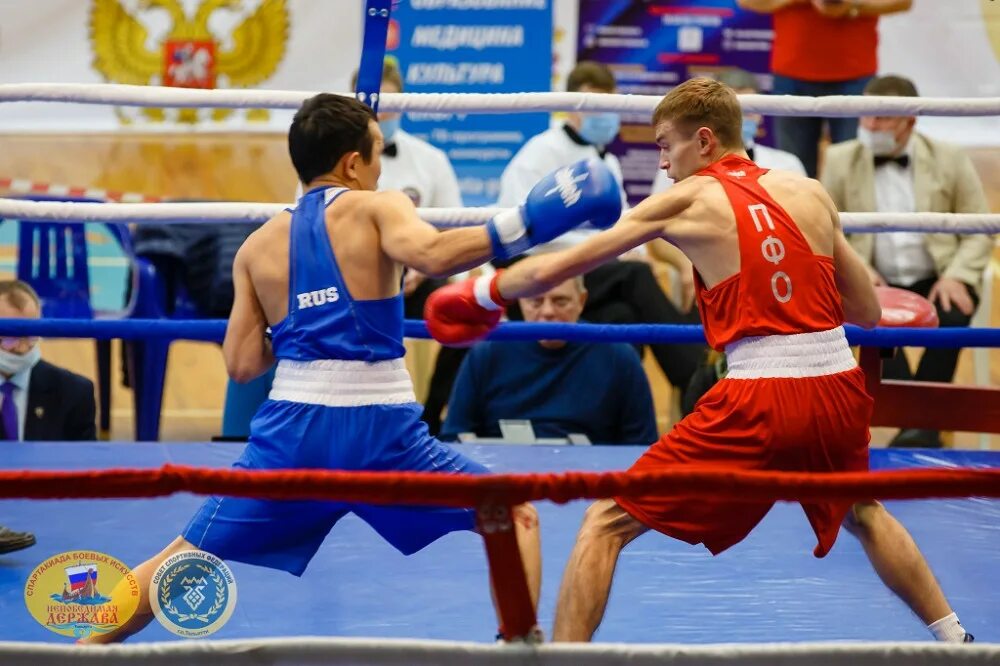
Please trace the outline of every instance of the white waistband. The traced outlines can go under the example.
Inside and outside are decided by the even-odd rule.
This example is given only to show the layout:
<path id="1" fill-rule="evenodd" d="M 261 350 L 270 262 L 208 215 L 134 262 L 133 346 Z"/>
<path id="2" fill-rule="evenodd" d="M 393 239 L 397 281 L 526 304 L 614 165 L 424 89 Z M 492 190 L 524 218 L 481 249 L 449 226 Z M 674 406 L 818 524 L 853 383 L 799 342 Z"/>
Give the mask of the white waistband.
<path id="1" fill-rule="evenodd" d="M 847 341 L 843 327 L 826 331 L 788 335 L 777 335 L 745 338 L 726 346 L 727 379 L 784 378 L 796 378 L 825 376 L 847 371 L 856 367 L 856 361 Z"/>
<path id="2" fill-rule="evenodd" d="M 411 380 L 403 358 L 374 362 L 343 360 L 296 361 L 284 360 L 279 361 L 269 397 L 274 400 L 338 407 L 390 404 L 404 404 L 416 401 Z"/>

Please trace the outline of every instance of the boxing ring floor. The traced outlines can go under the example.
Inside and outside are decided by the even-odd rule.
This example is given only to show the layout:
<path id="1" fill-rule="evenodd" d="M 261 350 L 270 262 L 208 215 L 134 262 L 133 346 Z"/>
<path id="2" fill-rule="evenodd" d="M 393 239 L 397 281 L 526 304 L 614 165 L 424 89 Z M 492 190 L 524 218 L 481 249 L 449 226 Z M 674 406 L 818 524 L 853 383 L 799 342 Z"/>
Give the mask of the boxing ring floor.
<path id="1" fill-rule="evenodd" d="M 605 620 L 594 640 L 607 642 L 708 644 L 859 640 L 882 641 L 929 641 L 930 635 L 916 618 L 878 582 L 858 542 L 843 531 L 832 553 L 820 561 L 812 556 L 815 540 L 798 505 L 779 503 L 748 539 L 715 559 L 706 551 L 650 532 L 623 552 Z M 232 562 L 239 596 L 233 617 L 212 639 L 299 636 L 422 638 L 493 642 L 496 626 L 488 592 L 485 555 L 480 537 L 470 533 L 450 534 L 409 559 L 400 555 L 357 518 L 349 515 L 334 527 L 303 577 Z M 180 494 L 165 498 L 125 500 L 0 500 L 0 525 L 36 533 L 37 545 L 0 558 L 0 640 L 70 642 L 44 629 L 27 612 L 22 595 L 29 572 L 50 555 L 76 549 L 97 549 L 134 567 L 174 539 L 203 499 L 199 496 Z M 891 502 L 887 506 L 912 531 L 964 625 L 982 642 L 1000 642 L 1000 501 L 965 499 Z M 238 444 L 87 443 L 27 443 L 4 446 L 0 469 L 93 469 L 117 467 L 157 467 L 165 463 L 226 468 L 242 451 Z M 640 447 L 463 446 L 463 450 L 498 472 L 608 471 L 626 468 L 644 449 Z M 539 502 L 544 566 L 539 621 L 549 635 L 558 585 L 587 501 L 561 505 Z M 990 452 L 893 450 L 872 450 L 872 469 L 919 467 L 999 467 L 1000 454 Z M 154 622 L 130 642 L 182 640 Z"/>

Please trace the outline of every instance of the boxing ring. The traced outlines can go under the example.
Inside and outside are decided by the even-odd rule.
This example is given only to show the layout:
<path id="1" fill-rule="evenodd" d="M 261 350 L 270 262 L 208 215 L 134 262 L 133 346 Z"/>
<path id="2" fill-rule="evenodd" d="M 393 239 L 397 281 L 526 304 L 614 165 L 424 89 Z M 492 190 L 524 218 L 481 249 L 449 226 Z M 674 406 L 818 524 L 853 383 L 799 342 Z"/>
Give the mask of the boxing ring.
<path id="1" fill-rule="evenodd" d="M 0 458 L 0 523 L 36 526 L 38 545 L 0 559 L 0 663 L 381 664 L 505 663 L 574 664 L 935 664 L 1000 663 L 1000 613 L 1000 452 L 874 450 L 871 475 L 675 474 L 639 479 L 620 474 L 642 451 L 641 447 L 467 446 L 462 448 L 502 477 L 416 479 L 376 473 L 309 473 L 271 478 L 226 471 L 241 450 L 235 444 L 57 443 L 11 445 Z M 78 648 L 45 629 L 24 610 L 24 580 L 44 557 L 84 547 L 100 549 L 134 565 L 176 537 L 205 494 L 215 492 L 271 497 L 362 498 L 375 502 L 501 507 L 528 499 L 538 502 L 542 534 L 543 588 L 536 621 L 549 630 L 560 577 L 588 499 L 622 492 L 671 493 L 695 498 L 712 493 L 782 500 L 747 540 L 717 558 L 681 542 L 647 534 L 623 552 L 607 614 L 593 645 L 494 645 L 495 625 L 486 572 L 510 567 L 510 526 L 488 531 L 484 541 L 472 533 L 454 533 L 406 559 L 352 515 L 339 522 L 302 578 L 237 563 L 232 565 L 241 600 L 229 622 L 208 640 L 184 641 L 154 622 L 124 646 Z M 925 627 L 879 583 L 858 542 L 844 533 L 826 559 L 813 559 L 814 538 L 800 509 L 788 500 L 829 496 L 884 499 L 920 545 L 953 606 L 978 641 L 972 645 L 933 645 Z M 850 329 L 876 399 L 875 424 L 1000 432 L 1000 390 L 878 381 L 881 350 L 901 344 L 1000 347 L 1000 330 Z M 295 108 L 312 93 L 294 91 L 198 90 L 110 85 L 0 84 L 0 102 L 38 101 L 126 105 Z M 102 204 L 0 200 L 0 218 L 68 222 L 262 222 L 284 206 L 264 204 Z M 579 93 L 400 95 L 381 95 L 382 110 L 486 113 L 565 110 L 649 113 L 660 98 Z M 1000 99 L 793 98 L 750 95 L 740 98 L 746 110 L 773 115 L 1000 115 Z M 160 321 L 0 320 L 0 334 L 56 337 L 221 340 L 225 321 Z M 578 339 L 639 342 L 704 340 L 700 327 L 509 324 L 497 328 L 493 339 Z M 998 215 L 844 214 L 845 231 L 1000 232 Z M 490 209 L 420 210 L 425 219 L 441 227 L 481 223 L 497 212 Z M 512 626 L 525 624 L 520 579 L 500 581 L 501 611 Z M 428 337 L 422 322 L 407 322 L 408 337 Z"/>
<path id="2" fill-rule="evenodd" d="M 844 534 L 824 561 L 812 557 L 814 538 L 799 507 L 780 503 L 744 543 L 714 559 L 701 549 L 650 533 L 625 550 L 606 618 L 595 640 L 616 643 L 753 644 L 840 641 L 925 641 L 926 631 L 878 581 L 857 541 Z M 495 625 L 486 583 L 486 563 L 478 537 L 469 533 L 454 533 L 408 559 L 398 554 L 360 520 L 350 516 L 337 525 L 302 578 L 237 563 L 232 565 L 242 599 L 230 621 L 212 638 L 219 641 L 292 636 L 415 638 L 480 643 L 491 641 Z M 26 576 L 44 554 L 100 545 L 123 561 L 136 563 L 173 537 L 202 499 L 190 493 L 155 499 L 93 499 L 48 501 L 10 500 L 0 502 L 0 521 L 39 525 L 38 546 L 0 559 L 0 639 L 52 643 L 55 637 L 24 612 L 23 587 Z M 889 502 L 890 509 L 911 529 L 959 614 L 988 642 L 1000 638 L 1000 579 L 995 564 L 1000 538 L 1000 501 L 954 499 Z M 236 444 L 79 443 L 37 443 L 17 447 L 0 459 L 0 470 L 86 470 L 120 468 L 152 469 L 167 464 L 225 469 L 241 448 Z M 499 473 L 597 472 L 628 467 L 643 447 L 559 446 L 474 446 L 467 452 Z M 565 505 L 539 502 L 545 572 L 538 620 L 550 627 L 559 577 L 587 502 L 575 501 Z M 872 469 L 998 469 L 998 455 L 988 452 L 877 450 L 872 455 Z M 154 622 L 129 647 L 180 639 Z"/>

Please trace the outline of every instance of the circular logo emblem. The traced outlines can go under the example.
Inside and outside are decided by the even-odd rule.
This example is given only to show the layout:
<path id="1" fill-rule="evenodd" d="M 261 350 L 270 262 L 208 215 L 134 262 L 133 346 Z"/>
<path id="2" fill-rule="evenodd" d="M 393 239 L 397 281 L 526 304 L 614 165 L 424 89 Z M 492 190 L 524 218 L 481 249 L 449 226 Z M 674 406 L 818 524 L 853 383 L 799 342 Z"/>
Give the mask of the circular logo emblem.
<path id="1" fill-rule="evenodd" d="M 92 551 L 69 551 L 50 557 L 31 572 L 25 585 L 24 598 L 29 612 L 42 626 L 58 634 L 75 638 L 86 638 L 92 635 L 107 633 L 131 619 L 139 603 L 139 585 L 135 576 L 127 566 L 109 555 Z"/>
<path id="2" fill-rule="evenodd" d="M 228 566 L 221 560 L 207 552 L 195 550 L 175 554 L 158 567 L 150 581 L 149 594 L 152 609 L 157 619 L 171 632 L 181 636 L 190 638 L 207 636 L 217 631 L 228 621 L 234 610 L 237 598 L 237 590 L 234 576 Z"/>

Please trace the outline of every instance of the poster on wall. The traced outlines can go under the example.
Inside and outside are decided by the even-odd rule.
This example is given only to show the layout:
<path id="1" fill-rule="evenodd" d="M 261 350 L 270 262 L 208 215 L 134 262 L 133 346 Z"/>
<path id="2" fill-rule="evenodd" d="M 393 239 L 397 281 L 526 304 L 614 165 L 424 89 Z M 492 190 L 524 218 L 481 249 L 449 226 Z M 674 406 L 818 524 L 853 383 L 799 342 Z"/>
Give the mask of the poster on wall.
<path id="1" fill-rule="evenodd" d="M 393 4 L 387 49 L 400 63 L 406 93 L 498 93 L 548 91 L 550 86 L 552 49 L 552 12 L 549 0 L 495 0 L 487 3 L 438 0 L 399 0 Z M 402 128 L 444 150 L 455 168 L 465 206 L 491 205 L 496 201 L 501 173 L 511 158 L 526 140 L 548 128 L 548 113 L 467 114 L 410 113 L 403 116 Z"/>
<path id="2" fill-rule="evenodd" d="M 615 73 L 619 94 L 661 95 L 680 82 L 695 76 L 712 76 L 727 68 L 739 68 L 757 74 L 763 90 L 770 90 L 772 77 L 768 76 L 773 35 L 770 17 L 740 9 L 735 0 L 626 0 L 611 2 L 579 0 L 577 60 L 593 60 L 607 64 Z M 658 167 L 658 152 L 653 144 L 653 134 L 646 116 L 623 114 L 621 133 L 609 149 L 620 158 L 629 203 L 633 205 L 649 194 L 651 183 Z M 759 139 L 763 143 L 770 143 L 766 125 Z"/>

